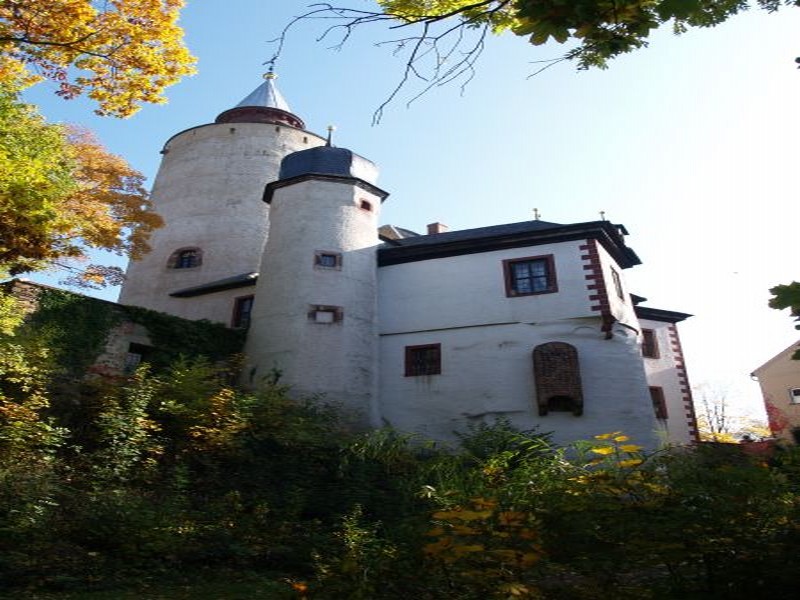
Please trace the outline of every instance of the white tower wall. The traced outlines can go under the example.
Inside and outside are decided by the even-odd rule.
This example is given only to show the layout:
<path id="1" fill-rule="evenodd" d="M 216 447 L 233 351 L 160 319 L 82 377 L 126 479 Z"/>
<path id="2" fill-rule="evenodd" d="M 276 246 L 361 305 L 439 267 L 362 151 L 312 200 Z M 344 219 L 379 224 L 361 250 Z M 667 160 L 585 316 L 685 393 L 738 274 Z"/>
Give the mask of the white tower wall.
<path id="1" fill-rule="evenodd" d="M 305 130 L 281 124 L 236 122 L 205 125 L 181 132 L 168 141 L 163 151 L 164 156 L 151 193 L 155 208 L 165 221 L 164 227 L 155 231 L 151 241 L 152 251 L 140 260 L 131 261 L 120 297 L 120 303 L 141 306 L 187 318 L 229 322 L 232 310 L 228 302 L 218 302 L 215 294 L 191 298 L 173 298 L 169 293 L 258 270 L 268 228 L 268 206 L 261 200 L 265 185 L 276 179 L 282 158 L 291 152 L 322 145 L 326 140 Z M 202 265 L 190 268 L 171 268 L 168 263 L 173 252 L 185 248 L 198 248 L 202 253 Z"/>
<path id="2" fill-rule="evenodd" d="M 280 382 L 290 385 L 293 396 L 322 395 L 321 400 L 341 404 L 357 426 L 377 425 L 377 276 L 376 271 L 377 221 L 382 198 L 367 186 L 359 186 L 354 178 L 334 181 L 312 177 L 277 189 L 271 202 L 270 233 L 263 257 L 246 349 L 249 364 L 244 374 L 248 384 L 254 385 L 274 371 L 281 372 Z M 332 267 L 319 266 L 316 258 L 320 253 L 339 256 L 339 265 Z M 366 200 L 371 209 L 361 208 Z"/>

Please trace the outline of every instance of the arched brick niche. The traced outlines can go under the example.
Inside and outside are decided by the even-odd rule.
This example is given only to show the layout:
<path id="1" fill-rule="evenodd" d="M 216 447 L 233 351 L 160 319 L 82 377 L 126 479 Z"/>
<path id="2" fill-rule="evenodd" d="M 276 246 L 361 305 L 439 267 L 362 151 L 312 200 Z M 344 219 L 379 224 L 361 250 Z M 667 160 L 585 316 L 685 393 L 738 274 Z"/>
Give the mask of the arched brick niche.
<path id="1" fill-rule="evenodd" d="M 533 367 L 536 390 L 536 397 L 539 415 L 544 416 L 551 412 L 572 412 L 576 417 L 583 414 L 583 398 L 578 355 L 577 350 L 574 346 L 563 342 L 549 342 L 535 347 L 533 351 Z"/>

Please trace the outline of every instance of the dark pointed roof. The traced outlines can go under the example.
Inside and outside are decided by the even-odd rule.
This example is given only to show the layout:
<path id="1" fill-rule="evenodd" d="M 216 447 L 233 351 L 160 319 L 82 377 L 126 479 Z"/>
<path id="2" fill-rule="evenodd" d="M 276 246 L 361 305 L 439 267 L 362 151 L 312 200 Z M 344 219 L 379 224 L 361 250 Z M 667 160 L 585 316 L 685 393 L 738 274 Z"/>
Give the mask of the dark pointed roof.
<path id="1" fill-rule="evenodd" d="M 216 118 L 216 123 L 234 123 L 238 122 L 255 123 L 269 123 L 290 125 L 301 129 L 305 129 L 305 124 L 299 117 L 292 113 L 288 104 L 275 84 L 276 75 L 269 71 L 264 77 L 265 81 L 254 90 L 233 108 L 225 111 Z"/>

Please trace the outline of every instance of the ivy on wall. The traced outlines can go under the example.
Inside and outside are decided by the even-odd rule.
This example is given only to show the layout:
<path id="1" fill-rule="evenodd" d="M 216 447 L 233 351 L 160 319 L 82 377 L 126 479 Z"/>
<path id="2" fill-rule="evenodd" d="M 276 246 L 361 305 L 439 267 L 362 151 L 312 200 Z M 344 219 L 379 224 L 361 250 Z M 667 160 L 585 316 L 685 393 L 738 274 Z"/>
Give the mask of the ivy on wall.
<path id="1" fill-rule="evenodd" d="M 167 366 L 181 356 L 193 358 L 203 356 L 213 362 L 225 359 L 241 351 L 244 341 L 244 331 L 229 329 L 223 325 L 206 321 L 192 321 L 139 307 L 125 306 L 60 290 L 42 288 L 37 295 L 37 308 L 28 318 L 22 334 L 49 349 L 52 360 L 69 376 L 81 376 L 94 362 L 103 350 L 110 331 L 118 324 L 127 321 L 142 325 L 147 331 L 154 350 L 145 358 L 156 371 Z"/>
<path id="2" fill-rule="evenodd" d="M 122 321 L 122 316 L 113 303 L 87 297 L 56 289 L 41 289 L 37 298 L 37 308 L 28 318 L 23 334 L 32 337 L 39 343 L 48 348 L 53 362 L 65 370 L 67 375 L 79 375 L 84 373 L 102 351 L 110 329 Z"/>
<path id="3" fill-rule="evenodd" d="M 202 356 L 212 361 L 222 360 L 240 352 L 244 344 L 244 331 L 230 329 L 223 325 L 205 320 L 191 321 L 163 313 L 132 306 L 121 307 L 127 319 L 146 328 L 154 350 L 146 359 L 157 369 L 165 367 L 180 357 L 197 357 Z"/>

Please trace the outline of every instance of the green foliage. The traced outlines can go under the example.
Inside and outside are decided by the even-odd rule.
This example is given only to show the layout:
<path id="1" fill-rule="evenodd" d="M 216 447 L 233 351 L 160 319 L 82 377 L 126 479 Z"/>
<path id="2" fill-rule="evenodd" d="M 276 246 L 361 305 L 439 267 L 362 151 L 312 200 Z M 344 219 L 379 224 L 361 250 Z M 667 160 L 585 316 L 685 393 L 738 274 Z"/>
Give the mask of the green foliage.
<path id="1" fill-rule="evenodd" d="M 0 288 L 0 336 L 12 336 L 15 330 L 22 322 L 23 316 L 18 303 L 15 298 L 7 294 Z M 0 273 L 1 278 L 3 273 Z"/>
<path id="2" fill-rule="evenodd" d="M 784 6 L 798 6 L 797 0 L 679 0 L 379 0 L 385 16 L 402 21 L 406 27 L 419 24 L 423 27 L 421 37 L 434 46 L 451 33 L 462 36 L 461 27 L 475 28 L 484 26 L 495 33 L 510 30 L 517 35 L 526 37 L 532 45 L 542 45 L 552 40 L 560 44 L 571 43 L 575 46 L 564 54 L 564 58 L 575 61 L 580 69 L 595 67 L 605 68 L 610 59 L 647 46 L 650 35 L 659 28 L 669 24 L 677 35 L 693 28 L 713 27 L 754 6 L 773 13 Z M 378 20 L 354 11 L 353 24 Z M 440 22 L 446 22 L 444 33 L 436 34 L 430 27 Z M 341 17 L 347 14 L 343 9 L 332 10 Z M 412 55 L 410 63 L 414 63 L 419 56 Z"/>
<path id="3" fill-rule="evenodd" d="M 34 584 L 42 591 L 128 585 L 146 596 L 151 582 L 200 571 L 269 574 L 271 598 L 470 600 L 521 598 L 580 600 L 607 597 L 737 599 L 759 594 L 790 598 L 796 582 L 784 559 L 800 550 L 800 459 L 795 449 L 780 451 L 768 464 L 743 454 L 736 444 L 647 453 L 618 431 L 561 448 L 546 435 L 517 431 L 505 421 L 475 426 L 461 436 L 461 447 L 446 449 L 388 429 L 356 434 L 345 431 L 335 408 L 288 398 L 286 389 L 274 384 L 250 393 L 232 387 L 223 368 L 205 359 L 181 359 L 162 371 L 141 368 L 133 378 L 94 387 L 80 427 L 67 432 L 46 419 L 46 372 L 26 374 L 18 356 L 0 364 L 14 364 L 23 383 L 4 395 L 0 413 L 0 573 L 9 595 Z"/>
<path id="4" fill-rule="evenodd" d="M 50 256 L 50 249 L 56 254 L 69 253 L 70 240 L 58 239 L 58 205 L 78 188 L 73 175 L 73 163 L 69 155 L 64 127 L 47 123 L 32 107 L 19 101 L 18 92 L 13 86 L 2 84 L 0 90 L 0 201 L 0 263 L 13 274 L 26 271 Z"/>
<path id="5" fill-rule="evenodd" d="M 36 345 L 50 349 L 52 359 L 68 375 L 74 377 L 83 375 L 101 352 L 112 327 L 121 321 L 121 317 L 114 304 L 56 289 L 42 289 L 39 294 L 37 310 L 30 315 L 24 333 Z"/>
<path id="6" fill-rule="evenodd" d="M 788 308 L 790 310 L 790 314 L 798 324 L 794 325 L 796 329 L 800 329 L 800 282 L 793 282 L 787 285 L 779 285 L 770 289 L 770 293 L 774 296 L 769 301 L 769 307 L 780 310 Z M 794 353 L 792 358 L 796 360 L 800 360 L 800 349 Z"/>
<path id="7" fill-rule="evenodd" d="M 146 328 L 156 352 L 147 358 L 156 369 L 165 368 L 182 356 L 202 356 L 212 361 L 224 360 L 241 351 L 244 343 L 244 331 L 230 329 L 221 324 L 204 320 L 196 321 L 188 321 L 171 315 L 133 306 L 125 306 L 124 310 L 127 317 Z"/>
<path id="8" fill-rule="evenodd" d="M 0 40 L 0 177 L 0 269 L 12 275 L 55 266 L 85 273 L 85 280 L 101 286 L 106 276 L 114 277 L 120 274 L 119 268 L 93 265 L 85 269 L 75 269 L 76 259 L 86 259 L 90 249 L 98 248 L 135 257 L 148 250 L 147 241 L 152 230 L 162 224 L 161 219 L 152 212 L 147 193 L 142 186 L 143 176 L 129 167 L 120 157 L 110 154 L 90 133 L 59 124 L 48 123 L 33 106 L 20 101 L 18 81 L 3 68 L 8 56 L 2 51 L 5 40 Z M 0 31 L 5 24 L 2 14 L 7 8 L 0 5 Z M 25 11 L 16 5 L 14 12 Z"/>

